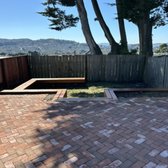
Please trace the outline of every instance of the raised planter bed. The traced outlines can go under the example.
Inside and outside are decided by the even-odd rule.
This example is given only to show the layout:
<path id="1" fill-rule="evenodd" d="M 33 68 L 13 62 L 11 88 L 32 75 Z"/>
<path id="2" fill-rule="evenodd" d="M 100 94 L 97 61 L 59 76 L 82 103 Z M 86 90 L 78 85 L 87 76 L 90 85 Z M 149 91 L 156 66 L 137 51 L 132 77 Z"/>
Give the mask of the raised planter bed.
<path id="1" fill-rule="evenodd" d="M 153 97 L 166 96 L 167 98 L 168 94 L 168 89 L 166 88 L 108 88 L 104 90 L 104 93 L 107 98 L 115 100 L 118 100 L 119 97 L 126 97 L 124 98 L 131 97 L 140 97 L 144 96 Z"/>
<path id="2" fill-rule="evenodd" d="M 55 100 L 61 98 L 67 97 L 67 89 L 63 86 L 66 85 L 83 84 L 85 83 L 85 78 L 33 78 L 11 90 L 4 90 L 0 92 L 2 94 L 42 94 L 47 93 L 53 96 L 48 96 L 50 97 L 54 97 L 51 99 Z M 56 86 L 52 89 L 50 89 L 50 86 L 51 84 Z M 58 90 L 57 85 L 61 86 L 61 89 L 59 89 Z M 45 85 L 46 87 L 48 84 L 48 88 L 43 87 L 41 87 Z M 52 95 L 55 94 L 55 96 Z M 33 86 L 35 85 L 36 87 Z"/>

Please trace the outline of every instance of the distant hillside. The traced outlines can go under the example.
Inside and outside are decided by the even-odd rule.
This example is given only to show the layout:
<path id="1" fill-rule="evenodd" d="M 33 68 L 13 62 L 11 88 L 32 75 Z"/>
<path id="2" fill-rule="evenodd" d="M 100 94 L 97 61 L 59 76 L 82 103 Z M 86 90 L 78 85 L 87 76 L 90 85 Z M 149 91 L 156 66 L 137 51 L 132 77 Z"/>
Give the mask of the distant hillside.
<path id="1" fill-rule="evenodd" d="M 84 54 L 89 51 L 89 49 L 87 45 L 82 43 L 78 43 L 73 41 L 64 40 L 50 39 L 30 40 L 31 39 L 11 39 L 13 40 L 5 39 L 0 39 L 0 53 L 12 54 L 23 53 L 33 52 L 35 51 L 41 54 L 53 55 L 72 54 Z"/>
<path id="2" fill-rule="evenodd" d="M 41 39 L 37 40 L 23 39 L 0 39 L 0 55 L 14 55 L 20 53 L 26 54 L 32 52 L 37 52 L 43 55 L 71 55 L 80 54 L 82 55 L 88 53 L 89 49 L 86 43 L 80 43 L 73 41 L 64 40 L 52 39 Z M 103 43 L 99 44 L 104 54 L 107 54 L 110 50 L 108 43 Z M 139 45 L 137 44 L 130 44 L 129 46 L 129 50 L 138 48 Z M 154 50 L 157 49 L 160 45 L 160 43 L 156 43 L 158 44 L 154 44 Z"/>

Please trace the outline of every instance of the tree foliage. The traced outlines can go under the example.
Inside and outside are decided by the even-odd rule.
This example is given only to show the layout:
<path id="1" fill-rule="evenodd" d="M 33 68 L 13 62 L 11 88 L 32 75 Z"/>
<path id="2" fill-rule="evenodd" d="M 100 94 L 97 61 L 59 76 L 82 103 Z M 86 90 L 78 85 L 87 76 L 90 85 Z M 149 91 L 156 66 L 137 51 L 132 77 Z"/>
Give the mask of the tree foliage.
<path id="1" fill-rule="evenodd" d="M 111 53 L 119 54 L 128 52 L 127 41 L 126 33 L 124 23 L 124 18 L 131 22 L 137 25 L 139 34 L 139 41 L 140 47 L 139 51 L 140 55 L 149 56 L 153 56 L 152 36 L 152 32 L 153 28 L 156 28 L 160 26 L 163 26 L 168 23 L 168 0 L 115 0 L 117 2 L 109 5 L 116 5 L 117 9 L 117 14 L 118 14 L 117 18 L 119 22 L 119 26 L 121 38 L 121 45 L 118 44 L 113 37 L 104 19 L 98 4 L 97 0 L 91 0 L 93 5 L 96 16 L 96 20 L 98 20 L 102 29 L 103 29 L 104 33 L 110 44 L 113 51 Z M 101 51 L 99 47 L 96 43 L 93 37 L 90 29 L 87 15 L 87 11 L 84 5 L 84 0 L 46 0 L 43 4 L 45 7 L 44 12 L 38 12 L 47 17 L 51 21 L 50 28 L 55 30 L 60 31 L 67 28 L 75 27 L 77 23 L 80 19 L 84 36 L 92 54 L 101 54 Z M 76 6 L 78 10 L 79 18 L 72 14 L 68 14 L 63 10 L 61 6 L 68 7 L 72 7 Z"/>
<path id="2" fill-rule="evenodd" d="M 50 27 L 50 28 L 55 30 L 60 31 L 67 28 L 71 27 L 75 27 L 77 23 L 79 20 L 79 18 L 74 16 L 73 14 L 66 14 L 66 12 L 58 7 L 58 5 L 66 6 L 66 7 L 70 6 L 71 7 L 76 5 L 75 0 L 68 0 L 70 1 L 64 0 L 45 0 L 47 1 L 42 4 L 45 6 L 44 12 L 40 12 L 38 13 L 49 18 L 47 19 L 51 22 Z"/>
<path id="3" fill-rule="evenodd" d="M 156 53 L 162 53 L 160 54 L 164 53 L 168 53 L 168 44 L 164 43 L 160 45 L 158 50 L 156 50 Z"/>
<path id="4" fill-rule="evenodd" d="M 167 24 L 167 13 L 166 11 L 168 3 L 168 0 L 126 0 L 128 1 L 122 0 L 123 2 L 123 12 L 124 18 L 138 26 L 139 36 L 140 51 L 140 55 L 148 56 L 152 56 L 153 55 L 152 36 L 152 29 L 161 26 L 165 26 L 163 25 Z"/>
<path id="5" fill-rule="evenodd" d="M 163 25 L 167 24 L 167 18 L 166 20 L 168 9 L 168 1 L 166 0 L 130 0 L 124 1 L 126 0 L 122 0 L 123 2 L 123 12 L 124 18 L 125 18 L 129 21 L 135 23 L 133 24 L 138 24 L 140 20 L 141 20 L 145 17 L 147 17 L 152 24 L 152 26 L 155 26 L 155 28 L 159 26 L 163 26 Z"/>
<path id="6" fill-rule="evenodd" d="M 90 49 L 90 53 L 93 54 L 101 55 L 102 53 L 100 48 L 96 43 L 92 35 L 89 25 L 88 17 L 87 16 L 87 12 L 85 8 L 83 0 L 46 0 L 46 2 L 42 4 L 46 7 L 44 12 L 38 12 L 44 16 L 48 17 L 51 22 L 50 26 L 51 28 L 52 29 L 56 29 L 54 30 L 60 31 L 67 28 L 76 26 L 76 23 L 80 20 L 78 19 L 80 18 L 83 33 L 85 37 L 87 43 Z M 77 17 L 76 17 L 72 14 L 67 15 L 64 11 L 60 9 L 60 6 L 71 7 L 76 6 L 78 11 L 79 17 L 79 18 Z"/>

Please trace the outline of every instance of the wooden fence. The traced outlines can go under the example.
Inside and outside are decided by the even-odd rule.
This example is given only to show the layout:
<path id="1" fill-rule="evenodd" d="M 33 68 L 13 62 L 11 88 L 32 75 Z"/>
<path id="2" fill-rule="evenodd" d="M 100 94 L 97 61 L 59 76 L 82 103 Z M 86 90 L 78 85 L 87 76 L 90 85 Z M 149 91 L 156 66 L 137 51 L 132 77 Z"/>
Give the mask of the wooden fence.
<path id="1" fill-rule="evenodd" d="M 144 82 L 150 87 L 164 88 L 168 88 L 168 57 L 164 56 L 161 56 L 157 57 L 152 57 L 148 58 L 148 59 L 145 66 L 144 77 Z"/>
<path id="2" fill-rule="evenodd" d="M 168 88 L 168 57 L 164 56 L 160 57 L 151 57 L 147 59 L 145 64 L 145 58 L 141 56 L 127 56 L 123 55 L 115 56 L 108 55 L 98 56 L 97 55 L 91 56 L 86 56 L 38 56 L 18 57 L 0 58 L 0 88 L 10 88 L 14 87 L 30 78 L 37 77 L 43 78 L 48 77 L 86 77 L 87 80 L 92 82 L 98 81 L 121 82 L 144 82 L 150 87 L 164 88 Z"/>
<path id="3" fill-rule="evenodd" d="M 88 56 L 87 59 L 87 77 L 88 81 L 100 81 L 119 82 L 138 82 L 142 81 L 143 77 L 143 73 L 144 67 L 145 58 L 141 56 L 120 55 L 114 56 L 110 55 L 106 55 L 104 56 Z"/>
<path id="4" fill-rule="evenodd" d="M 85 56 L 29 56 L 28 58 L 29 64 L 30 76 L 33 78 L 48 78 L 65 77 L 84 77 L 85 75 Z"/>
<path id="5" fill-rule="evenodd" d="M 145 58 L 141 56 L 131 56 L 119 55 L 115 56 L 109 55 L 96 55 L 90 56 L 92 55 L 84 56 L 86 55 L 81 55 L 79 56 L 30 56 L 28 57 L 30 72 L 30 76 L 38 78 L 38 77 L 42 78 L 49 77 L 86 77 L 87 81 L 101 81 L 124 82 L 139 82 L 143 80 L 143 74 Z"/>
<path id="6" fill-rule="evenodd" d="M 27 57 L 7 57 L 3 58 L 0 58 L 0 88 L 10 88 L 14 87 L 23 82 L 29 79 L 28 66 L 28 64 Z"/>

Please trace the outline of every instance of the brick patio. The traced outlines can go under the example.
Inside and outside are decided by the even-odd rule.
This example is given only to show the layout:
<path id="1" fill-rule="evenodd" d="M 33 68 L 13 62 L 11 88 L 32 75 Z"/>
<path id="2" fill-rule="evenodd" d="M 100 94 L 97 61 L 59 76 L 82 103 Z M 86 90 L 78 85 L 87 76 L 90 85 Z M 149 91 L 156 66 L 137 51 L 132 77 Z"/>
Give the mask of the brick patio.
<path id="1" fill-rule="evenodd" d="M 113 168 L 117 167 L 124 168 L 168 168 L 168 98 L 135 98 L 123 99 L 117 102 L 113 101 L 81 101 L 77 102 L 73 101 L 59 102 L 50 103 L 44 100 L 47 95 L 0 95 L 0 168 L 31 168 L 35 167 L 46 168 L 103 168 Z"/>

